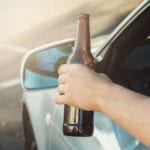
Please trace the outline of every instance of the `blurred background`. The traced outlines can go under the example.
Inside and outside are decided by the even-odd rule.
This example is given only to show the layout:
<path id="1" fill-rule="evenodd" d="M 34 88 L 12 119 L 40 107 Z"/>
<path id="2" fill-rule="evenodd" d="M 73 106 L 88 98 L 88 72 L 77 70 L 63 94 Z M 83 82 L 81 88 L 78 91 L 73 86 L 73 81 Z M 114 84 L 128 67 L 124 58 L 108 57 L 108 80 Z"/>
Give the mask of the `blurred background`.
<path id="1" fill-rule="evenodd" d="M 0 150 L 24 150 L 24 141 L 22 125 L 21 114 L 21 99 L 23 90 L 21 89 L 19 76 L 20 74 L 20 66 L 22 58 L 26 52 L 35 47 L 55 41 L 62 40 L 67 38 L 71 38 L 75 36 L 76 28 L 76 18 L 79 13 L 89 13 L 90 15 L 91 37 L 97 37 L 101 35 L 109 34 L 134 8 L 140 4 L 142 0 L 100 0 L 96 1 L 86 0 L 60 0 L 1 0 L 0 3 L 0 71 L 1 69 L 0 78 Z"/>

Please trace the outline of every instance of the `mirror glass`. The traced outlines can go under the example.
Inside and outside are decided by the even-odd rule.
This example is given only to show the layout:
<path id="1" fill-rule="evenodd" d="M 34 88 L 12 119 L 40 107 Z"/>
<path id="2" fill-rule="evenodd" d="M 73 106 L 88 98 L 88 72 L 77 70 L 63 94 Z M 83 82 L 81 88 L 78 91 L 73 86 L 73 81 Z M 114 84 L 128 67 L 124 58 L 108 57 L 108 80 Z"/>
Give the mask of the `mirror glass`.
<path id="1" fill-rule="evenodd" d="M 23 84 L 25 88 L 25 89 L 32 90 L 49 88 L 56 87 L 58 84 L 57 77 L 58 79 L 58 69 L 61 64 L 65 64 L 73 49 L 73 42 L 69 42 L 71 43 L 67 43 L 54 47 L 49 47 L 51 48 L 41 50 L 34 53 L 29 56 L 28 57 L 25 63 L 23 75 Z"/>

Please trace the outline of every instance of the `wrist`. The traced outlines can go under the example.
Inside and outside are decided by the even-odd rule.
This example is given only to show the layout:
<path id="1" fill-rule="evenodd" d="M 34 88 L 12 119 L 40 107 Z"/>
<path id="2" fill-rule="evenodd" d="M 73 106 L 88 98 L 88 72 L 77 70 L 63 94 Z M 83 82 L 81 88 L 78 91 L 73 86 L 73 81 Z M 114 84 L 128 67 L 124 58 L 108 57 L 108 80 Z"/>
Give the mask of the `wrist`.
<path id="1" fill-rule="evenodd" d="M 113 97 L 113 96 L 116 92 L 116 87 L 117 85 L 110 80 L 111 81 L 109 81 L 104 84 L 100 82 L 100 84 L 98 86 L 98 94 L 96 102 L 98 103 L 96 103 L 97 109 L 97 111 L 102 111 L 102 113 L 105 109 L 106 108 L 107 110 L 107 106 L 110 102 L 110 101 Z"/>

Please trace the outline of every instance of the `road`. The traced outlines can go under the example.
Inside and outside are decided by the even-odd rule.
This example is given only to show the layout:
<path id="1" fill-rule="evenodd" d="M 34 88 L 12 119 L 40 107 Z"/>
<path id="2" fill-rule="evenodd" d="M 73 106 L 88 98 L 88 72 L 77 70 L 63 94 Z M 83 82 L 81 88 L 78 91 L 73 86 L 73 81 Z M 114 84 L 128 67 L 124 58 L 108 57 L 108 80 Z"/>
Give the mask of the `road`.
<path id="1" fill-rule="evenodd" d="M 91 37 L 110 33 L 115 26 L 136 6 L 142 1 L 140 0 L 107 0 L 107 4 L 105 0 L 96 1 L 84 0 L 83 1 L 77 0 L 61 0 L 61 2 L 58 0 L 53 1 L 51 0 L 14 0 L 10 1 L 6 0 L 2 0 L 0 3 L 0 17 L 1 21 L 0 28 L 0 53 L 1 57 L 0 62 L 0 68 L 1 72 L 0 77 L 0 150 L 24 150 L 24 141 L 22 125 L 21 114 L 21 96 L 23 91 L 20 86 L 19 74 L 21 60 L 24 54 L 28 51 L 33 48 L 50 42 L 64 39 L 74 37 L 75 33 L 76 25 L 76 15 L 82 12 L 91 14 Z"/>

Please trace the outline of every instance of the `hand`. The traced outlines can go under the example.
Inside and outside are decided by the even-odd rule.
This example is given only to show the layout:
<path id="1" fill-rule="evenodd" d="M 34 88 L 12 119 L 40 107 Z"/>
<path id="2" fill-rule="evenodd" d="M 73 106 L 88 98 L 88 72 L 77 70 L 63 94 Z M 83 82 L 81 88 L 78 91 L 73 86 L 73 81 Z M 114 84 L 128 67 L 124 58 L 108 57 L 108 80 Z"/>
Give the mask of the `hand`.
<path id="1" fill-rule="evenodd" d="M 60 67 L 58 72 L 59 74 L 58 83 L 59 81 L 58 91 L 59 95 L 56 98 L 56 103 L 61 104 L 65 104 L 75 106 L 82 109 L 89 110 L 100 111 L 100 101 L 106 99 L 109 91 L 109 88 L 112 83 L 110 79 L 104 75 L 103 74 L 99 74 L 88 68 L 82 65 L 76 64 L 71 65 L 67 64 L 65 65 L 63 65 Z"/>
<path id="2" fill-rule="evenodd" d="M 102 74 L 99 74 L 88 68 L 82 65 L 77 64 L 71 65 L 62 65 L 59 69 L 59 82 L 58 91 L 59 95 L 56 98 L 56 103 L 61 104 L 66 104 L 70 105 L 75 106 L 82 109 L 96 111 L 101 111 L 115 122 L 124 128 L 130 133 L 144 143 L 150 147 L 150 127 L 149 129 L 150 123 L 150 116 L 149 118 L 150 110 L 150 98 L 146 96 L 129 90 L 119 85 L 114 84 L 108 77 Z"/>

